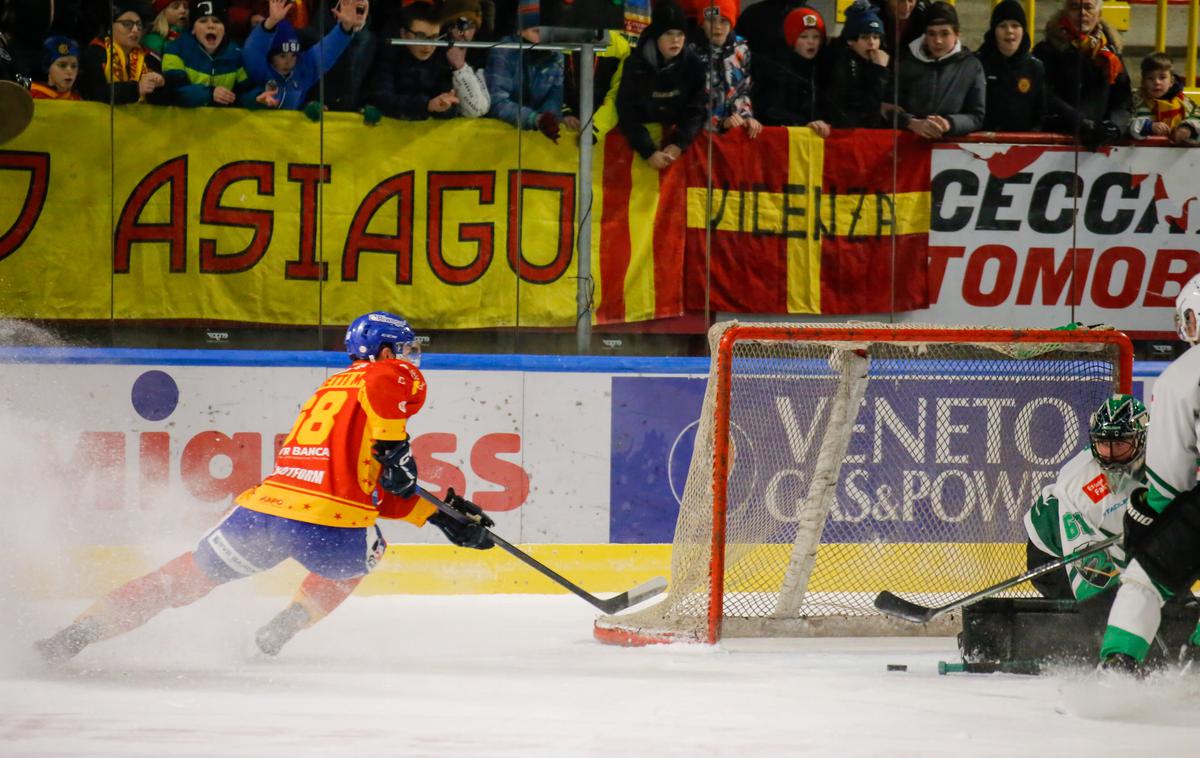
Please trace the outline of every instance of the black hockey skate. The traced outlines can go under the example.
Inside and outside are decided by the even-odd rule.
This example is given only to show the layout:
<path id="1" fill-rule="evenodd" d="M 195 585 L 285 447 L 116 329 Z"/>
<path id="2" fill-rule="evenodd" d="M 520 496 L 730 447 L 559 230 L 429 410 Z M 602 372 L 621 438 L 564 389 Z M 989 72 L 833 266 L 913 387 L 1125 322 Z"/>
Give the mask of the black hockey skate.
<path id="1" fill-rule="evenodd" d="M 310 619 L 308 611 L 298 603 L 292 603 L 269 622 L 258 630 L 255 638 L 258 649 L 265 655 L 273 656 L 277 655 L 285 644 L 299 631 L 307 625 Z"/>
<path id="2" fill-rule="evenodd" d="M 97 619 L 89 617 L 78 620 L 48 638 L 36 641 L 33 646 L 46 663 L 50 665 L 58 665 L 74 657 L 88 645 L 101 638 L 101 626 Z"/>

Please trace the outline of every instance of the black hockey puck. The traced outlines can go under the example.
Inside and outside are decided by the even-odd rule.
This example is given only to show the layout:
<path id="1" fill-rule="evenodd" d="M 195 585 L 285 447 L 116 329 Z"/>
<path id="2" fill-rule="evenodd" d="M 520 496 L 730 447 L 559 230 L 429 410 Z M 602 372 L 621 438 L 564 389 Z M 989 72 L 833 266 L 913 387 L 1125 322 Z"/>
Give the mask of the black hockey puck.
<path id="1" fill-rule="evenodd" d="M 887 664 L 887 671 L 907 671 L 907 665 L 903 664 Z"/>

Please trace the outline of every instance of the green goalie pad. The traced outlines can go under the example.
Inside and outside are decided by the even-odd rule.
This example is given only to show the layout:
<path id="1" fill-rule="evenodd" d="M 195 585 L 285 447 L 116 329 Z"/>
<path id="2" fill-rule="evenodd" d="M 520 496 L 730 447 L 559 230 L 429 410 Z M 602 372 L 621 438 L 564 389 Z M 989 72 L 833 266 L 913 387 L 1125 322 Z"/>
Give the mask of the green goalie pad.
<path id="1" fill-rule="evenodd" d="M 1082 602 L 1039 598 L 990 598 L 963 608 L 962 631 L 958 639 L 960 652 L 967 671 L 1004 671 L 1035 674 L 1048 669 L 1067 666 L 1095 666 L 1099 660 L 1099 652 L 1110 608 L 1116 593 L 1110 589 Z M 1159 636 L 1162 644 L 1153 644 L 1146 660 L 1147 667 L 1159 667 L 1177 662 L 1179 651 L 1197 629 L 1200 606 L 1195 598 L 1190 596 L 1168 602 L 1163 608 Z"/>

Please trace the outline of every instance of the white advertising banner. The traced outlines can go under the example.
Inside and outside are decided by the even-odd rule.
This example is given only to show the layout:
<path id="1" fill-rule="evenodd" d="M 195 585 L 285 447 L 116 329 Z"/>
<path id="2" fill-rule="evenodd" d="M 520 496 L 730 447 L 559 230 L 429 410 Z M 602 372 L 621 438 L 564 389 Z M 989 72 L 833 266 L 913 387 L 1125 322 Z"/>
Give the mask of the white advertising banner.
<path id="1" fill-rule="evenodd" d="M 1078 152 L 1066 145 L 940 144 L 932 156 L 932 207 L 929 267 L 931 308 L 906 314 L 909 320 L 942 323 L 1046 327 L 1074 321 L 1111 324 L 1135 337 L 1168 338 L 1173 334 L 1173 301 L 1181 285 L 1200 270 L 1200 149 L 1112 147 L 1100 153 Z"/>
<path id="2" fill-rule="evenodd" d="M 66 515 L 62 535 L 73 544 L 99 544 L 148 532 L 197 540 L 230 505 L 232 496 L 255 484 L 272 469 L 275 451 L 294 421 L 300 405 L 332 370 L 311 366 L 50 365 L 5 364 L 3 384 L 11 389 L 0 401 L 0 470 L 8 505 Z M 489 509 L 500 531 L 515 542 L 607 543 L 609 538 L 610 374 L 538 373 L 515 371 L 449 371 L 428 370 L 428 403 L 410 424 L 423 483 L 434 492 L 449 486 Z M 440 533 L 386 520 L 380 522 L 390 542 L 445 543 Z"/>

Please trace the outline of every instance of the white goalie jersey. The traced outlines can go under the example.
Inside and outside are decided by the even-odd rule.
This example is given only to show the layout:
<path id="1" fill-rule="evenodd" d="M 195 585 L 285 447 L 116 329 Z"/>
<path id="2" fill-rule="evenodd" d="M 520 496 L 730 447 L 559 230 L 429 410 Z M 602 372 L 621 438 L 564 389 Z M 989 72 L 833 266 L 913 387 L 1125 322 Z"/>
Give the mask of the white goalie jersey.
<path id="1" fill-rule="evenodd" d="M 1030 541 L 1042 552 L 1058 557 L 1068 555 L 1086 545 L 1123 532 L 1123 518 L 1130 494 L 1143 483 L 1129 476 L 1109 476 L 1101 469 L 1089 449 L 1084 449 L 1063 466 L 1054 482 L 1044 488 L 1038 500 L 1023 518 Z M 1119 571 L 1128 561 L 1118 543 L 1108 548 L 1107 552 L 1068 567 L 1068 575 L 1075 598 L 1083 600 L 1110 586 Z"/>
<path id="2" fill-rule="evenodd" d="M 1200 346 L 1193 346 L 1168 366 L 1154 384 L 1151 402 L 1151 415 L 1154 420 L 1148 431 L 1146 461 L 1149 504 L 1159 513 L 1179 494 L 1193 488 L 1197 482 L 1198 449 L 1197 444 L 1200 428 Z"/>

